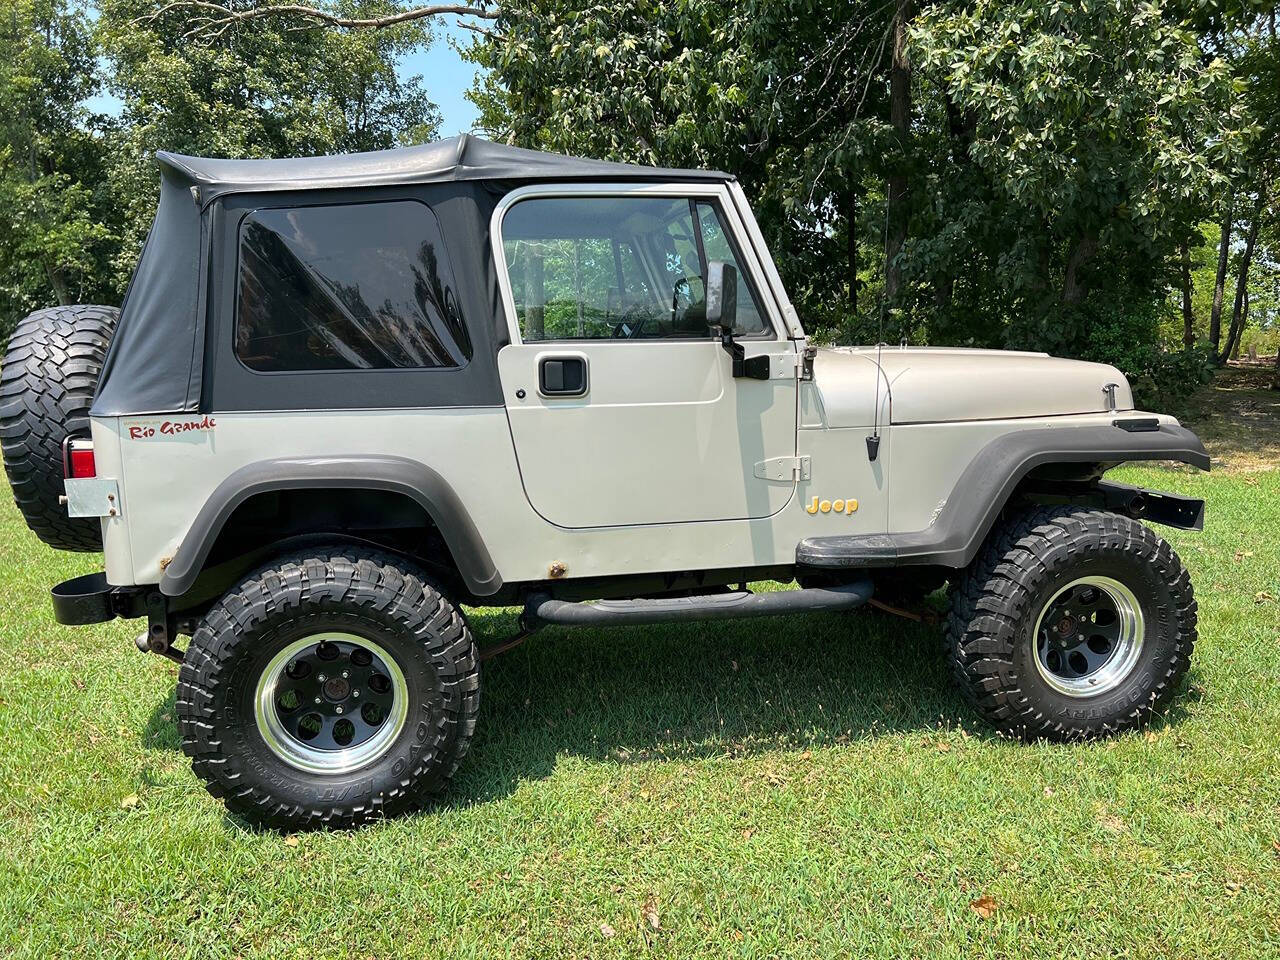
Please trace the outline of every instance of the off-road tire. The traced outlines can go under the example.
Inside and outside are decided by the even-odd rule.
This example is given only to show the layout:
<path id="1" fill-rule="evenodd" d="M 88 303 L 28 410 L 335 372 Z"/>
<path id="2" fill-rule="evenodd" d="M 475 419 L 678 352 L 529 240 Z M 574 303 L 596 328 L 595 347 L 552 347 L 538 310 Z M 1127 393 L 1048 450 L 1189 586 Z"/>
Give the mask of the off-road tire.
<path id="1" fill-rule="evenodd" d="M 46 544 L 60 550 L 91 552 L 102 549 L 100 520 L 92 518 L 70 518 L 59 499 L 63 494 L 63 441 L 69 436 L 90 436 L 89 410 L 119 311 L 108 306 L 60 306 L 34 312 L 21 321 L 10 338 L 0 377 L 0 446 L 13 497 L 31 530 Z"/>
<path id="2" fill-rule="evenodd" d="M 346 828 L 415 808 L 442 790 L 466 754 L 475 725 L 479 699 L 479 661 L 472 635 L 462 615 L 424 575 L 408 567 L 401 559 L 373 551 L 337 546 L 273 562 L 224 596 L 203 618 L 190 642 L 178 677 L 177 708 L 182 746 L 210 793 L 245 820 L 278 829 Z M 254 715 L 255 687 L 269 659 L 296 638 L 327 630 L 340 630 L 373 639 L 396 658 L 408 687 L 408 720 L 386 751 L 361 769 L 334 775 L 306 772 L 284 762 L 265 742 Z"/>
<path id="3" fill-rule="evenodd" d="M 1197 607 L 1188 573 L 1168 543 L 1141 523 L 1117 514 L 1068 506 L 1032 509 L 1009 517 L 993 532 L 983 550 L 966 571 L 952 583 L 945 635 L 950 662 L 960 689 L 972 706 L 1001 732 L 1023 739 L 1079 740 L 1100 737 L 1141 726 L 1171 698 L 1189 666 L 1196 635 Z M 1066 696 L 1046 683 L 1036 665 L 1036 621 L 1056 591 L 1080 576 L 1110 577 L 1127 587 L 1139 602 L 1143 620 L 1142 641 L 1135 664 L 1118 686 L 1101 696 Z"/>

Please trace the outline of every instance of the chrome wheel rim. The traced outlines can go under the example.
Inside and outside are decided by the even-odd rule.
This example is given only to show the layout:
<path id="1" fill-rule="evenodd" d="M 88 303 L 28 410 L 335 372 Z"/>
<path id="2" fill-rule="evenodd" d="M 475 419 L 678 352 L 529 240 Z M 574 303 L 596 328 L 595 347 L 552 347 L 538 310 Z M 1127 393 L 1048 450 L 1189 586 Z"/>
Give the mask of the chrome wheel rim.
<path id="1" fill-rule="evenodd" d="M 1060 589 L 1044 604 L 1036 621 L 1033 637 L 1036 667 L 1041 678 L 1053 689 L 1067 696 L 1077 698 L 1098 696 L 1114 690 L 1131 674 L 1141 654 L 1145 631 L 1141 606 L 1132 590 L 1119 581 L 1106 576 L 1088 576 L 1073 581 Z"/>
<path id="2" fill-rule="evenodd" d="M 385 754 L 407 724 L 408 690 L 402 669 L 381 646 L 365 638 L 346 633 L 327 632 L 308 635 L 285 646 L 269 662 L 258 679 L 254 700 L 257 729 L 271 752 L 294 768 L 313 773 L 340 774 L 362 768 Z"/>

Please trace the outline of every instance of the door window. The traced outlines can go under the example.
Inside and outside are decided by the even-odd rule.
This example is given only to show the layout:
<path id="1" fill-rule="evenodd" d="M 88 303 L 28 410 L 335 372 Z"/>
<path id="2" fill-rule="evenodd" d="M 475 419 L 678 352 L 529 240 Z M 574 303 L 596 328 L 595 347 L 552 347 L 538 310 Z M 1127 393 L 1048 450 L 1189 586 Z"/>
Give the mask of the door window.
<path id="1" fill-rule="evenodd" d="M 755 295 L 714 203 L 680 198 L 633 196 L 599 197 L 536 197 L 518 202 L 506 213 L 502 225 L 503 246 L 522 339 L 526 342 L 593 339 L 705 339 L 710 335 L 705 320 L 705 283 L 707 260 L 723 260 L 739 267 L 738 333 L 748 336 L 768 331 Z"/>

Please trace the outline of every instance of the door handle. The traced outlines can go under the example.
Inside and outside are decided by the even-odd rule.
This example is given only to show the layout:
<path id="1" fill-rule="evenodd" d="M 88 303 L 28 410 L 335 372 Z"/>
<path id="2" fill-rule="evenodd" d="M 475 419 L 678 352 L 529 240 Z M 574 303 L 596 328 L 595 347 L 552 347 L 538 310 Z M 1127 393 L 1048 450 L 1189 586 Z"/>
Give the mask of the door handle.
<path id="1" fill-rule="evenodd" d="M 585 395 L 588 389 L 587 364 L 585 357 L 578 355 L 540 357 L 538 365 L 539 377 L 539 391 L 543 396 L 554 397 L 572 397 Z"/>

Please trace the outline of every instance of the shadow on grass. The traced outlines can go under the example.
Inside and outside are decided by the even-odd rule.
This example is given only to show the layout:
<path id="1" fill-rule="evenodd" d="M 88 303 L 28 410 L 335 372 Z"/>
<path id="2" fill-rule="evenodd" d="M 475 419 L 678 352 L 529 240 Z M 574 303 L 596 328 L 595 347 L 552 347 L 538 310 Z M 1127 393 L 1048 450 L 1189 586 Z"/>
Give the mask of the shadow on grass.
<path id="1" fill-rule="evenodd" d="M 1000 735 L 981 725 L 954 690 L 942 657 L 940 629 L 870 612 L 670 626 L 567 631 L 549 628 L 484 665 L 481 713 L 470 752 L 445 795 L 427 813 L 501 800 L 527 781 L 551 777 L 560 758 L 573 757 L 610 764 L 746 757 L 766 751 L 793 751 L 903 733 L 920 733 L 964 722 L 979 739 L 995 741 Z M 174 691 L 155 709 L 141 735 L 146 748 L 179 751 Z M 1156 733 L 1178 725 L 1207 694 L 1194 667 L 1172 703 L 1150 720 Z M 514 614 L 472 611 L 470 620 L 480 646 L 489 646 L 515 632 Z M 235 831 L 271 832 L 227 813 L 223 822 Z"/>
<path id="2" fill-rule="evenodd" d="M 516 649 L 486 664 L 480 721 L 470 754 L 444 801 L 447 807 L 503 798 L 525 780 L 546 778 L 553 772 L 558 758 L 566 755 L 615 764 L 749 755 L 768 750 L 805 748 L 909 730 L 925 730 L 965 715 L 944 671 L 939 630 L 868 612 L 860 615 L 830 615 L 657 627 L 567 631 L 549 628 Z M 514 618 L 490 615 L 473 619 L 476 629 L 491 640 L 514 630 Z"/>
<path id="3" fill-rule="evenodd" d="M 145 748 L 155 750 L 169 750 L 178 751 L 181 747 L 181 739 L 178 731 L 176 717 L 176 685 L 170 692 L 167 698 L 153 710 L 141 735 L 141 741 Z"/>
<path id="4" fill-rule="evenodd" d="M 481 713 L 469 755 L 443 802 L 447 808 L 505 797 L 523 781 L 548 777 L 565 754 L 610 763 L 744 756 L 767 750 L 800 749 L 907 730 L 923 730 L 964 717 L 964 708 L 943 667 L 939 629 L 869 612 L 602 630 L 544 629 L 521 646 L 484 664 Z M 179 750 L 173 692 L 154 710 L 140 738 L 148 749 Z M 482 647 L 514 633 L 516 617 L 502 612 L 471 612 L 471 623 Z"/>

